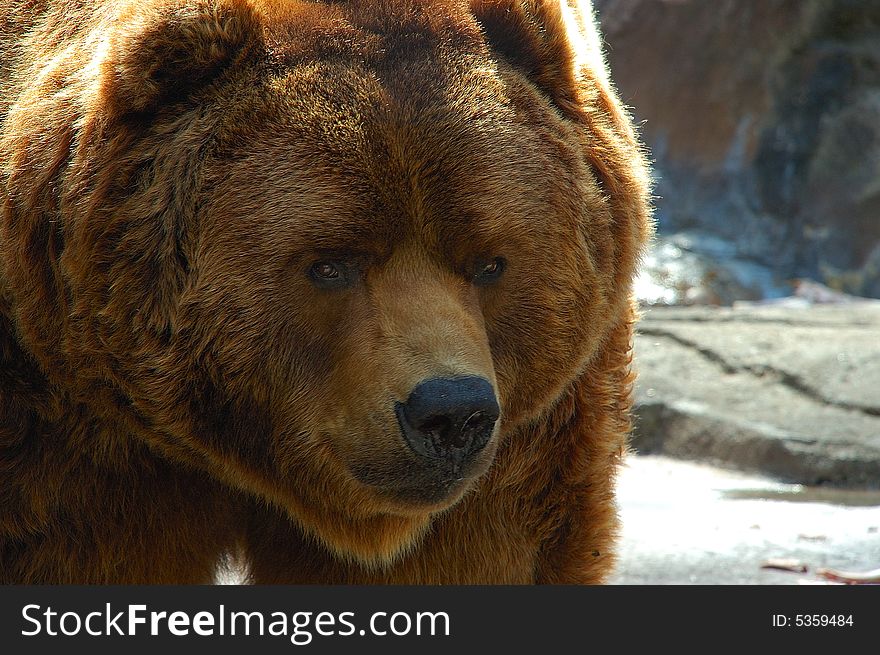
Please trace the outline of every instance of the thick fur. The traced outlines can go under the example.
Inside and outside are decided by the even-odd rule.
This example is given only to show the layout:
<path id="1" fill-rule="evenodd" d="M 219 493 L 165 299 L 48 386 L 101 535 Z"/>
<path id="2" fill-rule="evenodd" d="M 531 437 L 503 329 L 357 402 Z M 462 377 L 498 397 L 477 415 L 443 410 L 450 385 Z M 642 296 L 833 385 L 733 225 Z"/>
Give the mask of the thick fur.
<path id="1" fill-rule="evenodd" d="M 650 228 L 644 155 L 606 74 L 591 11 L 584 3 L 516 0 L 426 0 L 323 2 L 288 0 L 6 0 L 0 4 L 2 211 L 0 237 L 0 582 L 207 582 L 224 556 L 241 556 L 254 582 L 393 583 L 592 583 L 602 581 L 614 563 L 614 481 L 630 425 L 631 280 Z M 392 407 L 427 377 L 476 374 L 492 381 L 503 413 L 495 435 L 471 470 L 449 487 L 432 488 L 401 436 Z M 328 258 L 348 262 L 357 278 L 345 289 L 317 289 L 307 274 L 312 263 Z M 493 285 L 472 284 L 474 267 L 498 255 L 508 262 L 502 277 Z"/>

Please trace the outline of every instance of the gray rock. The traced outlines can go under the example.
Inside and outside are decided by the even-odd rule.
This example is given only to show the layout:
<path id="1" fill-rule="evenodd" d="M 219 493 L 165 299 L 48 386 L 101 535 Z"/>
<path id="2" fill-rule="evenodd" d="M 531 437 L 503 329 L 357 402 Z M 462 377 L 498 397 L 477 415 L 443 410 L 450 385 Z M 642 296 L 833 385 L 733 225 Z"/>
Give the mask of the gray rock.
<path id="1" fill-rule="evenodd" d="M 636 386 L 636 428 L 632 444 L 637 453 L 659 453 L 693 459 L 705 459 L 746 470 L 769 474 L 790 482 L 860 488 L 880 488 L 880 302 L 864 302 L 802 307 L 749 305 L 730 308 L 652 308 L 645 311 L 635 342 L 635 364 L 640 375 Z"/>
<path id="2" fill-rule="evenodd" d="M 769 267 L 780 280 L 807 277 L 849 293 L 880 297 L 880 2 L 853 0 L 595 0 L 608 48 L 610 66 L 624 101 L 632 106 L 656 162 L 659 227 L 664 235 L 695 230 L 723 238 L 734 246 L 737 259 Z"/>

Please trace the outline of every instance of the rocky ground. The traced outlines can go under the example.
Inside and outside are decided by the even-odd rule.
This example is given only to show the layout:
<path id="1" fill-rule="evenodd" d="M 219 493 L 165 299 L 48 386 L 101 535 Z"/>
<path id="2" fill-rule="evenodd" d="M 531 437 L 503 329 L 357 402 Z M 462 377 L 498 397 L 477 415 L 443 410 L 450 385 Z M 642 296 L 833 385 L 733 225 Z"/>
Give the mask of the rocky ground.
<path id="1" fill-rule="evenodd" d="M 694 307 L 658 307 L 646 309 L 637 331 L 635 364 L 639 373 L 636 394 L 637 425 L 632 444 L 637 453 L 660 453 L 686 459 L 699 459 L 772 476 L 786 482 L 854 488 L 880 488 L 880 302 L 867 301 L 825 305 L 791 303 L 749 304 L 726 308 Z"/>
<path id="2" fill-rule="evenodd" d="M 823 568 L 856 572 L 877 571 L 880 560 L 880 302 L 843 297 L 817 285 L 803 285 L 801 296 L 765 303 L 735 303 L 733 307 L 652 307 L 645 309 L 635 342 L 637 426 L 632 441 L 633 451 L 621 476 L 619 494 L 623 524 L 619 564 L 613 584 L 773 584 L 828 583 L 820 574 Z M 786 559 L 795 571 L 764 567 Z"/>

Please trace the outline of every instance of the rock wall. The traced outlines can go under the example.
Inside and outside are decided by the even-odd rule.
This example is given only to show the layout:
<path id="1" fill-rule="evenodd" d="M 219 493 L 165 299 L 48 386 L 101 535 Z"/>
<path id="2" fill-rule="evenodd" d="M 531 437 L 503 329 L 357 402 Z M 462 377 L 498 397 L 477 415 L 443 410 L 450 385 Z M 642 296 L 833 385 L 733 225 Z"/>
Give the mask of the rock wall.
<path id="1" fill-rule="evenodd" d="M 780 282 L 794 278 L 812 278 L 849 293 L 880 297 L 880 0 L 596 0 L 613 76 L 625 101 L 632 107 L 656 160 L 658 220 L 661 234 L 685 233 L 731 243 L 738 259 L 768 267 Z"/>

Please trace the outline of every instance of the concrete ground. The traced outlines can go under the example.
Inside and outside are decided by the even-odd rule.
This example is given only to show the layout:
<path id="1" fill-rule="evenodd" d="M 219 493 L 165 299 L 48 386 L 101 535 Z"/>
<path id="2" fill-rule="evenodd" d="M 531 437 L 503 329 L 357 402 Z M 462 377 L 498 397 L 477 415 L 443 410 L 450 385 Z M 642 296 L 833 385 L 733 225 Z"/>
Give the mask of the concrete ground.
<path id="1" fill-rule="evenodd" d="M 820 566 L 864 573 L 880 566 L 880 491 L 812 488 L 778 482 L 772 479 L 659 456 L 629 456 L 619 482 L 622 529 L 619 563 L 611 584 L 795 584 L 825 582 L 816 573 Z M 797 573 L 761 568 L 764 563 L 779 558 L 794 560 L 807 568 L 805 573 Z"/>

